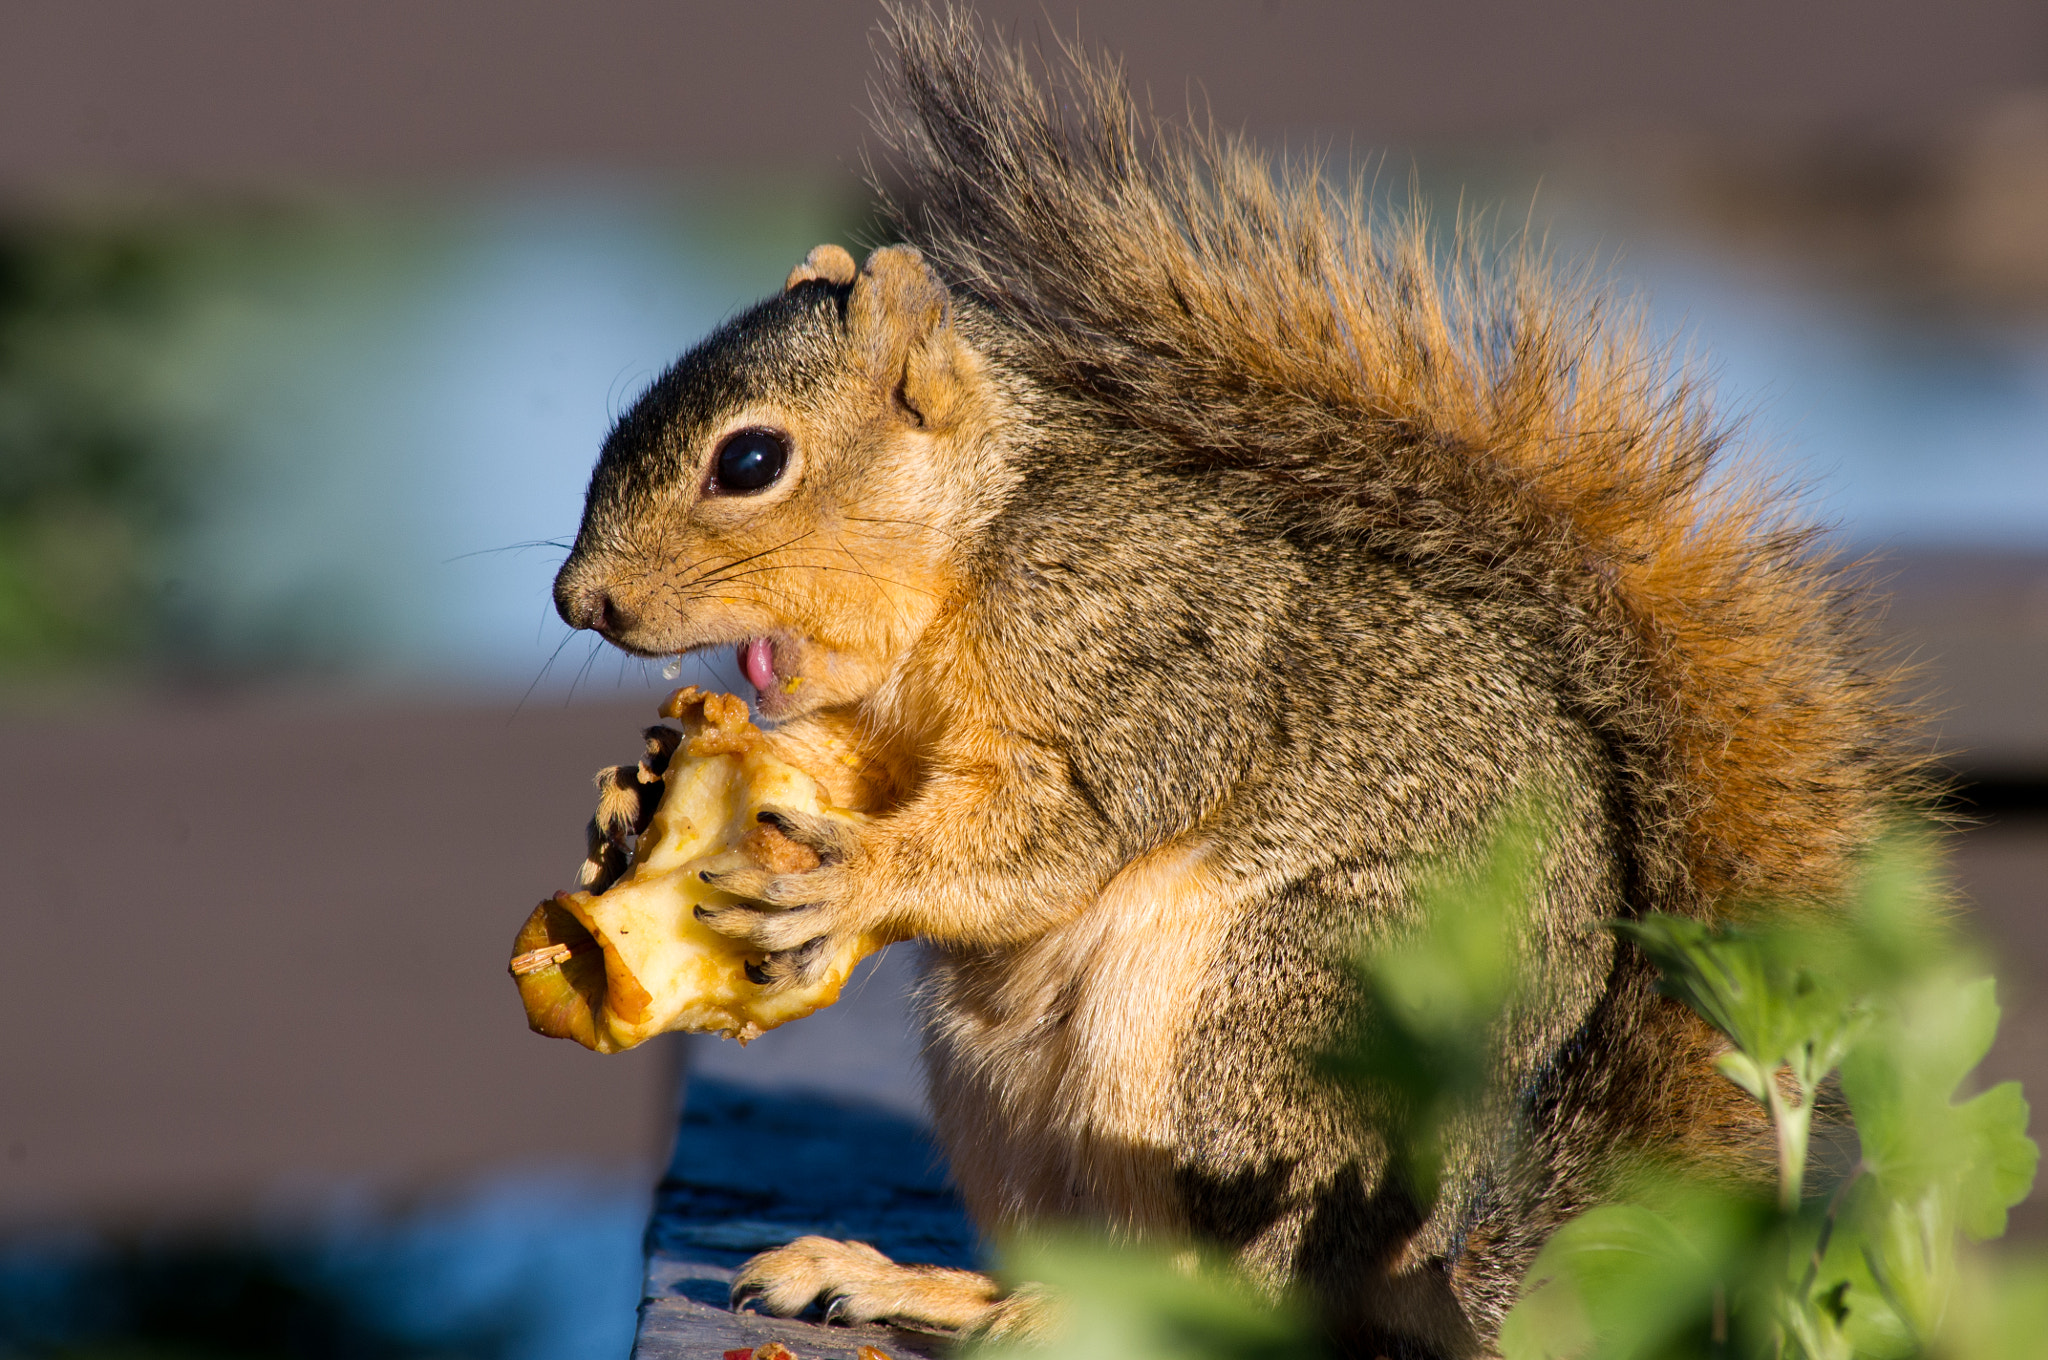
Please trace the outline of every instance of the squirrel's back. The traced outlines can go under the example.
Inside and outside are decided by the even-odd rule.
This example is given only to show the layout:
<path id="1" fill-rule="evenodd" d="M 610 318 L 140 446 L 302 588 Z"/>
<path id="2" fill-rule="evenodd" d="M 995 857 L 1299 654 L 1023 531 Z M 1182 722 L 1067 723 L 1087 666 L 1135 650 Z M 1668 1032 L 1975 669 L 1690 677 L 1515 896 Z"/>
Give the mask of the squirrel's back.
<path id="1" fill-rule="evenodd" d="M 1234 136 L 1165 124 L 1142 113 L 1110 64 L 1072 51 L 1048 86 L 1034 77 L 1021 53 L 983 43 L 967 13 L 896 10 L 887 29 L 894 57 L 881 98 L 880 132 L 896 154 L 884 194 L 894 227 L 1018 342 L 1005 356 L 1134 454 L 1246 484 L 1308 534 L 1355 542 L 1445 588 L 1507 608 L 1563 661 L 1570 696 L 1625 772 L 1631 838 L 1648 897 L 1665 909 L 1714 914 L 1753 901 L 1827 903 L 1839 898 L 1861 852 L 1892 816 L 1921 797 L 1892 678 L 1876 661 L 1848 585 L 1778 484 L 1723 454 L 1730 438 L 1690 371 L 1644 337 L 1639 313 L 1592 275 L 1563 273 L 1529 245 L 1492 257 L 1460 238 L 1443 259 L 1419 209 L 1392 221 L 1373 210 L 1361 180 L 1334 188 L 1316 161 L 1280 166 Z"/>

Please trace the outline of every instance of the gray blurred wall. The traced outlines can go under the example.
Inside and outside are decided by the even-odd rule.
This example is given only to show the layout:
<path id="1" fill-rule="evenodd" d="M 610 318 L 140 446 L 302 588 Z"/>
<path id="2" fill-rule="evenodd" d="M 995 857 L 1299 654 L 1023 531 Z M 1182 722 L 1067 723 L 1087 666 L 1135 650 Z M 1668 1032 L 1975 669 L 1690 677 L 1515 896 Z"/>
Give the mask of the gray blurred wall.
<path id="1" fill-rule="evenodd" d="M 285 5 L 258 0 L 10 0 L 0 8 L 0 189 L 425 179 L 564 171 L 842 166 L 857 155 L 877 5 L 770 0 L 741 5 L 690 0 L 303 0 Z M 1169 113 L 1191 103 L 1262 134 L 1331 135 L 1342 145 L 1515 138 L 1644 126 L 1811 135 L 1882 128 L 1911 131 L 2048 81 L 2048 7 L 2035 0 L 1734 0 L 1713 4 L 1480 0 L 1428 4 L 1341 0 L 1167 3 L 1162 0 L 990 1 L 979 8 L 1007 31 L 1044 45 L 1071 34 L 1126 54 L 1129 74 Z"/>

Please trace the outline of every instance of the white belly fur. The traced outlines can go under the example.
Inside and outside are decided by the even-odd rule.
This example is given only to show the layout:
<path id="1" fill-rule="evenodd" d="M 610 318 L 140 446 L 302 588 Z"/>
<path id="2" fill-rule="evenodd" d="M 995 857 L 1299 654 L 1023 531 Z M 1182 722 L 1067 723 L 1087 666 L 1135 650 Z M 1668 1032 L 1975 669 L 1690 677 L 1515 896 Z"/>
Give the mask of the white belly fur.
<path id="1" fill-rule="evenodd" d="M 1000 1236 L 1019 1226 L 1079 1218 L 1127 1235 L 1174 1234 L 1183 1229 L 1167 1154 L 1174 1144 L 1173 1087 L 1181 1041 L 1197 1013 L 1214 945 L 1228 925 L 1244 888 L 1218 882 L 1197 843 L 1165 846 L 1121 870 L 1087 912 L 1026 946 L 974 954 L 934 951 L 924 992 L 927 1061 L 935 1122 L 970 1212 L 984 1231 Z"/>

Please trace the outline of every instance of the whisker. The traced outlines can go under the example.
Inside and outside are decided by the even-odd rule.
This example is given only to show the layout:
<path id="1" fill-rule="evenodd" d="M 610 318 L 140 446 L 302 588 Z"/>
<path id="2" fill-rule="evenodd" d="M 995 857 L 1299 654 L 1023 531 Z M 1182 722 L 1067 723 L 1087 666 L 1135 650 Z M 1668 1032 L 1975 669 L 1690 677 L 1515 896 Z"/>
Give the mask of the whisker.
<path id="1" fill-rule="evenodd" d="M 687 578 L 690 573 L 696 571 L 706 563 L 714 560 L 714 555 L 707 555 L 680 567 L 670 568 L 663 566 L 658 570 L 671 571 L 677 576 Z M 650 574 L 658 568 L 643 567 L 639 574 L 643 577 Z"/>
<path id="2" fill-rule="evenodd" d="M 852 560 L 864 576 L 873 581 L 879 581 L 883 579 L 875 576 L 852 550 L 846 546 L 842 536 L 835 535 L 835 541 L 839 550 Z M 889 601 L 897 613 L 900 622 L 904 621 L 904 613 L 900 602 L 893 599 Z M 900 582 L 889 582 L 903 589 L 916 589 Z"/>
<path id="3" fill-rule="evenodd" d="M 791 592 L 777 590 L 773 587 L 765 583 L 758 583 L 741 588 L 743 592 L 753 592 L 759 595 L 772 595 L 775 599 L 787 601 L 797 598 Z M 765 571 L 774 569 L 761 569 Z M 763 601 L 756 599 L 757 603 Z"/>
<path id="4" fill-rule="evenodd" d="M 723 584 L 759 575 L 795 571 L 813 571 L 836 572 L 863 576 L 867 579 L 883 583 L 931 597 L 936 593 L 910 583 L 876 575 L 872 573 L 826 563 L 790 563 L 759 567 L 752 570 L 692 584 L 692 588 L 705 584 Z"/>
<path id="5" fill-rule="evenodd" d="M 576 688 L 588 674 L 601 652 L 601 644 L 594 638 L 591 649 L 572 681 L 565 696 L 563 707 L 568 708 L 573 700 Z"/>
<path id="6" fill-rule="evenodd" d="M 574 631 L 565 633 L 562 639 L 551 652 L 538 673 L 526 689 L 508 719 L 506 725 L 510 727 L 538 686 L 544 679 L 563 650 L 576 635 Z"/>
<path id="7" fill-rule="evenodd" d="M 916 520 L 879 517 L 845 516 L 849 523 L 867 523 L 904 525 L 943 535 L 958 541 L 964 541 L 962 536 L 936 525 Z"/>
<path id="8" fill-rule="evenodd" d="M 816 531 L 805 532 L 783 542 L 736 560 L 698 578 L 694 581 L 685 583 L 685 587 L 719 579 L 722 574 L 792 546 L 812 536 Z"/>
<path id="9" fill-rule="evenodd" d="M 476 550 L 441 559 L 441 564 L 445 565 L 475 557 L 528 550 L 543 547 L 555 548 L 567 552 L 573 545 L 573 540 L 548 539 L 527 541 L 491 548 Z"/>

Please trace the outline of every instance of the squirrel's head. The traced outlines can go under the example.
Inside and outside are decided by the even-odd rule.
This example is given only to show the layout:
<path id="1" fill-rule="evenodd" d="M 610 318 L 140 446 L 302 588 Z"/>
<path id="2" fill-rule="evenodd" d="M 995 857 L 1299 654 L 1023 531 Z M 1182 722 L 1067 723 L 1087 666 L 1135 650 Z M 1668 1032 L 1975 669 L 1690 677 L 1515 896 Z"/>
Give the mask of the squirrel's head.
<path id="1" fill-rule="evenodd" d="M 682 358 L 621 417 L 603 445 L 572 552 L 558 574 L 553 593 L 562 619 L 644 657 L 734 645 L 764 714 L 779 718 L 861 699 L 878 687 L 956 590 L 962 547 L 984 520 L 1006 477 L 993 438 L 999 398 L 981 355 L 962 337 L 947 290 L 913 247 L 877 249 L 858 270 L 845 250 L 818 246 L 791 274 L 783 292 L 727 323 Z"/>

